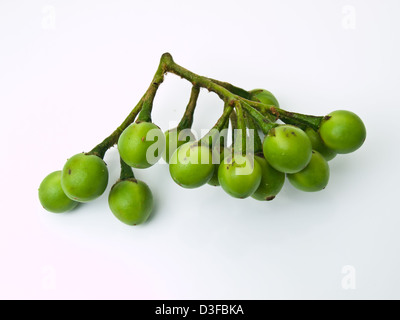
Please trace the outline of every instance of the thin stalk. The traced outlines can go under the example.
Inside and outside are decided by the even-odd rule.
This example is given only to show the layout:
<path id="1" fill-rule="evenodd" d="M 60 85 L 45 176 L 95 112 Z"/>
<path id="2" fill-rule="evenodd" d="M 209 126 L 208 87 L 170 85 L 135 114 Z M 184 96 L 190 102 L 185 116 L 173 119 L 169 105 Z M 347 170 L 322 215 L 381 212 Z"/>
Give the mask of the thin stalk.
<path id="1" fill-rule="evenodd" d="M 227 131 L 229 127 L 229 118 L 226 118 L 225 122 L 221 130 L 223 133 L 224 134 L 220 134 L 219 139 L 220 145 L 219 143 L 220 149 L 225 148 L 227 145 L 227 138 L 228 136 Z M 225 104 L 224 109 L 224 110 L 229 107 L 227 104 Z"/>
<path id="2" fill-rule="evenodd" d="M 269 131 L 273 128 L 277 127 L 279 125 L 278 124 L 271 122 L 264 116 L 258 111 L 250 106 L 246 103 L 242 103 L 244 109 L 248 114 L 249 116 L 253 118 L 255 122 L 263 132 L 264 134 L 268 134 Z"/>
<path id="3" fill-rule="evenodd" d="M 172 57 L 169 53 L 165 53 L 162 58 L 164 60 L 165 64 L 166 71 L 177 75 L 187 80 L 193 84 L 191 85 L 202 87 L 207 89 L 217 94 L 222 100 L 226 102 L 230 100 L 236 100 L 237 95 L 234 94 L 220 85 L 214 82 L 210 79 L 206 77 L 198 75 L 179 65 L 174 62 Z"/>
<path id="4" fill-rule="evenodd" d="M 233 109 L 233 111 L 230 116 L 231 128 L 232 142 L 232 146 L 236 145 L 235 144 L 235 129 L 236 131 L 238 127 L 237 120 L 237 116 L 235 111 Z"/>
<path id="5" fill-rule="evenodd" d="M 124 162 L 122 158 L 120 158 L 121 170 L 120 176 L 120 180 L 136 179 L 135 178 L 132 168 L 129 165 Z"/>
<path id="6" fill-rule="evenodd" d="M 252 117 L 248 115 L 247 111 L 245 114 L 246 115 L 246 119 L 247 125 L 250 130 L 252 130 L 254 139 L 254 155 L 263 151 L 263 147 L 262 142 L 260 136 L 258 132 L 258 127 Z"/>
<path id="7" fill-rule="evenodd" d="M 107 150 L 117 143 L 119 138 L 122 133 L 128 126 L 134 122 L 139 112 L 141 111 L 143 102 L 143 97 L 139 102 L 124 121 L 111 135 L 106 138 L 99 144 L 91 150 L 88 154 L 91 154 L 96 155 L 103 159 L 105 154 Z"/>
<path id="8" fill-rule="evenodd" d="M 274 116 L 280 119 L 287 124 L 291 124 L 299 126 L 306 126 L 313 128 L 314 130 L 318 130 L 321 123 L 324 117 L 322 116 L 318 116 L 306 115 L 298 113 L 291 112 L 271 105 L 268 105 L 249 100 L 244 101 L 264 115 L 269 114 Z"/>
<path id="9" fill-rule="evenodd" d="M 199 143 L 207 145 L 212 148 L 210 141 L 215 141 L 220 132 L 224 127 L 226 122 L 229 118 L 233 110 L 233 106 L 227 105 L 224 109 L 223 113 L 216 123 L 206 135 L 199 140 Z"/>
<path id="10" fill-rule="evenodd" d="M 236 144 L 235 142 L 234 148 L 236 152 L 241 152 L 243 155 L 246 154 L 247 135 L 247 131 L 246 122 L 244 116 L 243 108 L 239 102 L 237 102 L 235 106 L 235 110 L 237 115 L 237 124 L 238 130 L 234 131 L 239 135 L 240 139 L 236 139 Z"/>
<path id="11" fill-rule="evenodd" d="M 153 106 L 153 102 L 158 89 L 161 83 L 163 82 L 164 78 L 165 70 L 165 66 L 161 58 L 161 61 L 152 81 L 143 99 L 143 107 L 141 112 L 140 113 L 137 121 L 140 122 L 151 122 L 151 114 Z"/>
<path id="12" fill-rule="evenodd" d="M 184 114 L 179 124 L 178 125 L 178 131 L 191 128 L 193 123 L 193 117 L 196 106 L 200 91 L 200 88 L 197 86 L 192 86 L 190 98 Z"/>
<path id="13" fill-rule="evenodd" d="M 251 100 L 251 94 L 246 90 L 239 87 L 233 85 L 227 82 L 224 82 L 217 80 L 209 78 L 211 81 L 226 89 L 232 93 L 238 96 L 246 99 Z"/>
<path id="14" fill-rule="evenodd" d="M 163 82 L 165 73 L 166 73 L 165 64 L 163 57 L 162 57 L 159 65 L 151 84 L 146 92 L 128 116 L 123 122 L 111 135 L 106 138 L 99 144 L 92 149 L 88 154 L 96 155 L 103 159 L 105 154 L 107 150 L 117 143 L 119 138 L 122 133 L 128 126 L 134 122 L 139 113 L 141 113 L 143 109 L 147 109 L 147 111 L 143 113 L 141 121 L 151 121 L 151 111 L 154 98 L 157 91 L 161 83 Z"/>

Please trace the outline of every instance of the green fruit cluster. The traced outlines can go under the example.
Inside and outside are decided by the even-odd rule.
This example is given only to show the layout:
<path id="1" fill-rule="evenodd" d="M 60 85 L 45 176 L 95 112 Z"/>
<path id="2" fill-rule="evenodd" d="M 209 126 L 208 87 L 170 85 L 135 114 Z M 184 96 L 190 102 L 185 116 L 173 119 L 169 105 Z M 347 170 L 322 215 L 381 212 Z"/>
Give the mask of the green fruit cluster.
<path id="1" fill-rule="evenodd" d="M 263 89 L 247 91 L 223 82 L 199 76 L 175 64 L 169 54 L 164 54 L 152 83 L 145 95 L 121 126 L 110 136 L 88 153 L 76 154 L 67 160 L 62 170 L 53 172 L 44 178 L 39 187 L 39 200 L 45 210 L 55 213 L 71 211 L 80 203 L 86 203 L 101 197 L 108 187 L 109 175 L 107 165 L 103 160 L 106 150 L 117 144 L 121 162 L 121 178 L 111 187 L 108 198 L 109 208 L 116 218 L 127 225 L 137 225 L 146 222 L 153 209 L 154 202 L 152 192 L 146 183 L 135 178 L 132 169 L 145 169 L 151 167 L 163 157 L 168 166 L 171 177 L 181 187 L 191 189 L 206 185 L 219 186 L 232 197 L 242 199 L 250 197 L 260 201 L 272 201 L 280 192 L 287 178 L 294 187 L 302 191 L 311 192 L 323 190 L 328 185 L 330 172 L 328 162 L 338 155 L 353 152 L 362 146 L 366 137 L 366 129 L 361 119 L 351 111 L 337 110 L 324 117 L 318 117 L 296 114 L 281 109 L 278 101 L 272 93 Z M 193 83 L 191 98 L 179 126 L 163 133 L 160 128 L 151 121 L 152 104 L 158 87 L 163 82 L 163 75 L 169 70 Z M 191 127 L 200 85 L 218 94 L 225 103 L 224 113 L 213 128 L 219 141 L 218 147 L 210 142 L 214 136 L 213 132 L 196 141 Z M 232 134 L 233 145 L 228 147 L 221 129 L 228 128 L 229 120 L 233 129 L 241 129 L 242 137 Z M 249 140 L 247 128 L 255 131 L 257 140 Z M 255 141 L 254 145 L 246 148 L 249 141 Z M 260 131 L 265 135 L 261 140 Z M 285 123 L 277 123 L 278 118 Z M 139 112 L 138 120 L 134 122 Z"/>
<path id="2" fill-rule="evenodd" d="M 214 186 L 221 186 L 224 191 L 233 197 L 242 199 L 250 197 L 260 201 L 264 200 L 268 201 L 274 199 L 281 190 L 287 177 L 291 184 L 297 189 L 308 192 L 313 192 L 325 189 L 328 183 L 330 172 L 328 162 L 338 154 L 347 153 L 357 150 L 363 143 L 366 137 L 365 127 L 360 118 L 350 111 L 341 110 L 330 113 L 322 122 L 318 132 L 309 127 L 304 130 L 296 126 L 284 124 L 270 130 L 265 136 L 260 154 L 247 154 L 231 152 L 225 158 L 221 152 L 218 163 L 212 162 L 213 156 L 209 148 L 193 143 L 187 143 L 178 148 L 172 156 L 169 167 L 171 176 L 176 183 L 185 188 L 195 188 L 208 183 Z M 205 156 L 206 161 L 201 162 L 201 154 Z"/>

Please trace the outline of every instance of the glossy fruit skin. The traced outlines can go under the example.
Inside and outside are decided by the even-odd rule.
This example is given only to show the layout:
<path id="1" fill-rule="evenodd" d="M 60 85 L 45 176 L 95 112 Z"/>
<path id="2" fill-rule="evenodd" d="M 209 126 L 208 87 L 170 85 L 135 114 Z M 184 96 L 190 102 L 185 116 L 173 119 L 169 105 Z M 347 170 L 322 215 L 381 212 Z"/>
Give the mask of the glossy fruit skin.
<path id="1" fill-rule="evenodd" d="M 87 202 L 96 199 L 104 193 L 108 183 L 108 170 L 105 162 L 97 156 L 80 153 L 68 159 L 62 171 L 61 179 L 61 183 L 64 193 L 71 199 L 80 202 Z"/>
<path id="2" fill-rule="evenodd" d="M 43 208 L 50 212 L 55 213 L 61 213 L 69 211 L 75 208 L 78 204 L 78 202 L 74 201 L 67 197 L 63 190 L 61 186 L 61 171 L 56 171 L 46 176 L 40 185 L 39 190 L 39 199 Z"/>
<path id="3" fill-rule="evenodd" d="M 247 155 L 235 154 L 233 157 L 231 156 L 226 157 L 220 165 L 218 171 L 218 176 L 219 182 L 224 191 L 233 197 L 243 199 L 249 197 L 256 191 L 260 184 L 262 177 L 262 172 L 260 164 L 256 161 L 255 161 L 253 156 Z"/>
<path id="4" fill-rule="evenodd" d="M 279 103 L 275 96 L 269 91 L 264 89 L 254 89 L 249 92 L 251 95 L 251 99 L 254 100 L 260 100 L 258 101 L 264 104 L 271 105 L 272 105 L 279 108 Z"/>
<path id="5" fill-rule="evenodd" d="M 323 141 L 322 140 L 318 132 L 317 132 L 311 128 L 307 128 L 305 131 L 310 140 L 312 145 L 312 149 L 318 151 L 325 159 L 325 160 L 329 161 L 336 157 L 337 153 L 331 149 L 327 147 Z"/>
<path id="6" fill-rule="evenodd" d="M 272 167 L 279 171 L 286 173 L 295 173 L 305 168 L 311 158 L 312 150 L 312 146 L 310 140 L 304 131 L 294 126 L 288 125 L 282 125 L 270 130 L 266 136 L 263 143 L 263 149 L 264 157 Z"/>
<path id="7" fill-rule="evenodd" d="M 117 182 L 112 188 L 108 197 L 109 206 L 114 215 L 122 222 L 128 225 L 137 225 L 145 222 L 151 214 L 153 207 L 153 196 L 151 191 L 147 184 L 139 180 L 133 179 L 128 179 Z"/>
<path id="8" fill-rule="evenodd" d="M 169 169 L 171 176 L 177 184 L 185 188 L 197 188 L 207 183 L 211 178 L 215 169 L 215 164 L 213 164 L 213 156 L 211 150 L 206 145 L 198 145 L 198 142 L 189 142 L 178 148 L 173 154 L 170 160 Z"/>
<path id="9" fill-rule="evenodd" d="M 144 169 L 152 166 L 160 159 L 165 148 L 165 137 L 159 127 L 152 123 L 148 122 L 141 122 L 137 123 L 134 123 L 127 127 L 121 135 L 118 141 L 118 148 L 120 155 L 126 164 L 127 163 L 131 167 Z M 152 160 L 147 156 L 151 154 Z"/>
<path id="10" fill-rule="evenodd" d="M 262 174 L 262 178 L 260 184 L 258 188 L 251 196 L 253 198 L 260 201 L 268 201 L 273 200 L 276 196 L 281 190 L 284 184 L 285 180 L 285 174 L 282 172 L 276 170 L 266 161 L 264 157 L 256 156 L 255 159 L 259 164 L 261 168 Z"/>
<path id="11" fill-rule="evenodd" d="M 327 186 L 329 180 L 330 172 L 329 166 L 327 162 L 321 154 L 313 150 L 311 159 L 309 163 L 306 168 L 299 172 L 292 174 L 287 174 L 288 179 L 293 186 L 300 190 L 308 192 L 314 192 L 322 190 Z"/>
<path id="12" fill-rule="evenodd" d="M 346 154 L 354 151 L 361 147 L 366 138 L 366 129 L 364 124 L 360 118 L 357 115 L 350 111 L 342 110 L 332 111 L 322 122 L 319 129 L 319 133 L 325 145 L 334 151 L 340 154 Z"/>
<path id="13" fill-rule="evenodd" d="M 194 135 L 190 129 L 186 129 L 183 131 L 179 131 L 178 133 L 177 127 L 173 129 L 168 130 L 164 133 L 166 142 L 165 147 L 165 149 L 162 155 L 163 159 L 168 163 L 172 155 L 175 151 L 178 148 L 182 145 L 189 142 L 194 141 L 195 139 Z"/>

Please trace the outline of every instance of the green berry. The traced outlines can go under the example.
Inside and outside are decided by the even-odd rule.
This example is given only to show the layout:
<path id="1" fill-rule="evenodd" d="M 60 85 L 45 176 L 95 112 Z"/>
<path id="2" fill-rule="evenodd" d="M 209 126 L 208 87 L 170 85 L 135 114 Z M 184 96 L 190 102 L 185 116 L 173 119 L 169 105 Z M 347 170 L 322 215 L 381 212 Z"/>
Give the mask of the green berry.
<path id="1" fill-rule="evenodd" d="M 319 191 L 323 189 L 327 186 L 329 179 L 330 172 L 328 163 L 321 154 L 316 151 L 312 151 L 312 157 L 308 165 L 302 171 L 292 174 L 287 175 L 290 182 L 293 186 L 300 190 L 308 192 L 312 192 Z"/>
<path id="2" fill-rule="evenodd" d="M 75 155 L 68 160 L 64 166 L 61 177 L 61 185 L 66 195 L 71 199 L 80 202 L 87 202 L 96 199 L 104 193 L 108 183 L 108 170 L 104 161 L 96 155 L 90 155 L 81 153 L 76 155 Z"/>
<path id="3" fill-rule="evenodd" d="M 198 142 L 189 142 L 178 148 L 173 154 L 170 160 L 169 169 L 171 176 L 176 183 L 185 188 L 197 188 L 207 183 L 211 178 L 214 172 L 215 165 L 213 163 L 213 158 L 212 153 L 208 146 L 198 144 Z"/>
<path id="4" fill-rule="evenodd" d="M 271 105 L 272 105 L 279 108 L 279 103 L 275 96 L 269 91 L 264 89 L 254 89 L 249 92 L 251 95 L 251 100 L 259 101 L 260 102 L 264 104 Z"/>
<path id="5" fill-rule="evenodd" d="M 352 112 L 344 110 L 337 110 L 329 114 L 322 122 L 319 131 L 321 138 L 327 147 L 340 154 L 350 153 L 361 147 L 366 138 L 366 129 L 364 124 L 358 116 Z"/>
<path id="6" fill-rule="evenodd" d="M 165 149 L 162 156 L 164 160 L 168 163 L 169 163 L 170 158 L 177 148 L 184 144 L 195 140 L 195 139 L 194 135 L 190 129 L 186 129 L 178 132 L 178 131 L 179 130 L 176 128 L 168 130 L 165 133 L 165 140 L 166 142 Z"/>
<path id="7" fill-rule="evenodd" d="M 336 157 L 337 153 L 331 149 L 327 147 L 323 141 L 322 140 L 320 136 L 316 131 L 311 128 L 307 128 L 305 131 L 310 140 L 312 145 L 312 149 L 318 151 L 325 159 L 325 160 L 329 161 Z"/>
<path id="8" fill-rule="evenodd" d="M 220 186 L 220 184 L 218 178 L 218 172 L 219 166 L 227 155 L 230 154 L 231 154 L 232 150 L 229 148 L 220 147 L 220 151 L 218 156 L 218 152 L 216 156 L 218 158 L 219 156 L 219 160 L 218 163 L 215 164 L 215 169 L 213 175 L 209 181 L 208 182 L 209 185 L 214 186 Z"/>
<path id="9" fill-rule="evenodd" d="M 249 197 L 256 191 L 260 184 L 262 176 L 261 168 L 258 162 L 254 160 L 253 156 L 248 155 L 234 154 L 236 155 L 226 157 L 220 165 L 218 171 L 218 176 L 219 182 L 224 191 L 233 197 L 243 199 Z"/>
<path id="10" fill-rule="evenodd" d="M 45 178 L 41 183 L 39 189 L 39 199 L 44 209 L 50 212 L 57 213 L 61 213 L 69 211 L 75 208 L 79 204 L 67 197 L 63 190 L 61 186 L 61 171 L 56 171 L 45 177 Z"/>
<path id="11" fill-rule="evenodd" d="M 258 188 L 252 195 L 254 199 L 262 201 L 266 201 L 273 200 L 276 196 L 281 190 L 284 184 L 285 180 L 285 174 L 281 172 L 276 170 L 266 161 L 264 157 L 256 156 L 255 159 L 259 164 L 261 168 L 262 174 L 262 178 L 260 184 Z"/>
<path id="12" fill-rule="evenodd" d="M 142 181 L 134 179 L 128 179 L 117 182 L 111 189 L 108 200 L 110 209 L 116 217 L 122 222 L 128 225 L 137 225 L 145 222 L 151 214 L 153 207 L 153 197 L 150 188 Z"/>
<path id="13" fill-rule="evenodd" d="M 159 127 L 152 123 L 148 122 L 140 122 L 138 123 L 134 123 L 124 130 L 119 139 L 118 144 L 118 148 L 120 155 L 124 161 L 126 163 L 130 166 L 136 168 L 147 168 L 155 164 L 161 157 L 165 147 L 165 137 Z"/>
<path id="14" fill-rule="evenodd" d="M 294 173 L 304 169 L 310 160 L 311 159 L 312 147 L 310 140 L 303 130 L 291 125 L 282 125 L 272 129 L 271 129 L 265 138 L 263 144 L 263 151 L 265 158 L 272 167 L 279 171 L 286 173 Z"/>
<path id="15" fill-rule="evenodd" d="M 250 94 L 250 99 L 261 103 L 274 106 L 278 108 L 279 108 L 279 103 L 275 96 L 269 91 L 264 89 L 254 89 L 249 92 Z M 270 114 L 266 114 L 266 116 L 270 121 L 274 122 L 277 120 L 274 116 Z"/>

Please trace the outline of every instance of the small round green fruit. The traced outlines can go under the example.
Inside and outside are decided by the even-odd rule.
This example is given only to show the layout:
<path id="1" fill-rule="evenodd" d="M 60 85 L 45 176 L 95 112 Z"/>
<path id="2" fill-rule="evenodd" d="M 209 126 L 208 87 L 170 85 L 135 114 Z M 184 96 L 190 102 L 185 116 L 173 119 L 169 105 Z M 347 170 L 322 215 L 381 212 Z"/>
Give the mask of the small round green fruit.
<path id="1" fill-rule="evenodd" d="M 61 213 L 69 211 L 75 208 L 78 204 L 78 202 L 71 200 L 65 193 L 62 188 L 61 183 L 61 171 L 55 171 L 44 178 L 40 185 L 39 190 L 39 198 L 40 202 L 44 209 L 50 212 L 55 213 Z"/>
<path id="2" fill-rule="evenodd" d="M 122 222 L 128 225 L 136 225 L 144 223 L 149 217 L 153 208 L 153 197 L 150 189 L 147 184 L 139 180 L 133 179 L 128 179 L 117 182 L 111 189 L 108 200 L 110 209 L 116 217 Z"/>
<path id="3" fill-rule="evenodd" d="M 95 155 L 80 153 L 68 159 L 62 171 L 61 180 L 62 189 L 69 198 L 75 201 L 82 202 L 87 202 L 96 199 L 104 193 L 108 183 L 108 170 L 105 162 L 99 157 Z"/>

